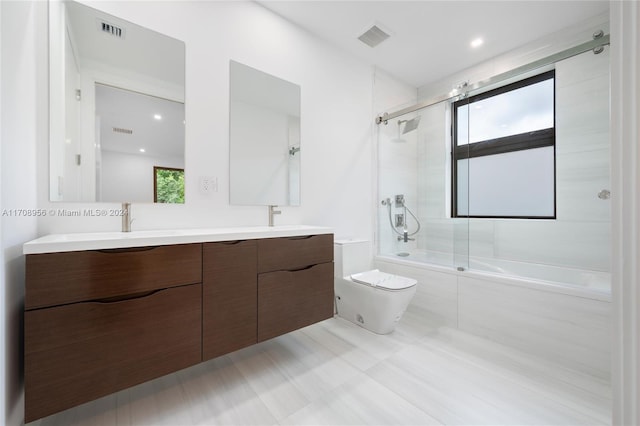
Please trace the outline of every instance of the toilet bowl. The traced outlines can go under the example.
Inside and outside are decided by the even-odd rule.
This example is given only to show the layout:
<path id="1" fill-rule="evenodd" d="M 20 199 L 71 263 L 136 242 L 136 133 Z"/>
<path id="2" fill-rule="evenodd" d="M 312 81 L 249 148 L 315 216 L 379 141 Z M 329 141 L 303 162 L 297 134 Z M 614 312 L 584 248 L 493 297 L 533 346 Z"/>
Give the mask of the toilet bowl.
<path id="1" fill-rule="evenodd" d="M 360 240 L 335 240 L 334 245 L 334 256 L 336 268 L 334 281 L 335 285 L 336 310 L 338 316 L 377 334 L 387 334 L 392 332 L 415 294 L 417 281 L 413 279 L 382 272 L 376 269 L 355 271 L 353 270 L 369 266 L 369 242 Z"/>

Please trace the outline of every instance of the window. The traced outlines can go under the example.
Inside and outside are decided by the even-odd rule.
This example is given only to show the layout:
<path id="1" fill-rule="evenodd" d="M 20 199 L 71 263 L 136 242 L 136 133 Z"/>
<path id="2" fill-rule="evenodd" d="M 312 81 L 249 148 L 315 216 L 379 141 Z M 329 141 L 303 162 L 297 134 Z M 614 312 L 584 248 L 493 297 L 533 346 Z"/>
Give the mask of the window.
<path id="1" fill-rule="evenodd" d="M 453 104 L 452 183 L 452 212 L 454 217 L 505 218 L 555 218 L 555 71 L 550 71 L 509 85 L 458 101 Z"/>
<path id="2" fill-rule="evenodd" d="M 184 169 L 180 169 L 154 166 L 154 202 L 159 203 L 184 203 Z"/>

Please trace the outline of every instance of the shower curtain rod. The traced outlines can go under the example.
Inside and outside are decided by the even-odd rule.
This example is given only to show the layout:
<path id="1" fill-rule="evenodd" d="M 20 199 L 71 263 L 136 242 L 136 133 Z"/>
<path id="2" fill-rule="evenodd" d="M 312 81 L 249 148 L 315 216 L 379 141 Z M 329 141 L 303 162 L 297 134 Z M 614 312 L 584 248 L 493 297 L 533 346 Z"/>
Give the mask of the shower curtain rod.
<path id="1" fill-rule="evenodd" d="M 515 68 L 511 70 L 477 82 L 473 84 L 462 83 L 454 89 L 455 93 L 438 96 L 391 113 L 385 113 L 375 119 L 376 124 L 384 123 L 385 125 L 390 120 L 408 113 L 416 111 L 447 100 L 490 85 L 498 83 L 516 76 L 523 73 L 561 61 L 591 50 L 596 54 L 600 53 L 604 50 L 604 46 L 610 44 L 610 34 L 604 34 L 602 30 L 593 33 L 593 40 L 581 44 L 538 60 L 532 62 Z"/>

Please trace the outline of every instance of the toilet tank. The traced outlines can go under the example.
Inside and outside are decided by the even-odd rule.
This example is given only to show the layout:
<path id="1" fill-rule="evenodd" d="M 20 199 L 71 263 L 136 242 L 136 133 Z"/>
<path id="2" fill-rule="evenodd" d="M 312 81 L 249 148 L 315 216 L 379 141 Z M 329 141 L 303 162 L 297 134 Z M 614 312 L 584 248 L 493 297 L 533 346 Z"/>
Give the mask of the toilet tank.
<path id="1" fill-rule="evenodd" d="M 370 242 L 365 240 L 334 240 L 334 276 L 339 277 L 344 277 L 356 273 L 370 270 L 372 265 L 371 248 Z"/>

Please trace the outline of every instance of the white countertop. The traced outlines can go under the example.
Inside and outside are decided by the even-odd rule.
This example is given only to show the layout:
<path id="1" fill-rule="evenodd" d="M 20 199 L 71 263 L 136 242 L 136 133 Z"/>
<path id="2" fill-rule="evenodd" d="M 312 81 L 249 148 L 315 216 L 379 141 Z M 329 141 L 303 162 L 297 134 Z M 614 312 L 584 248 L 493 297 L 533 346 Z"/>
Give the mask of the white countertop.
<path id="1" fill-rule="evenodd" d="M 160 230 L 121 232 L 51 234 L 28 242 L 23 245 L 23 254 L 31 254 L 106 249 L 163 245 L 226 241 L 321 234 L 330 234 L 334 232 L 331 228 L 302 225 L 286 225 L 270 227 L 266 226 L 194 229 Z"/>

